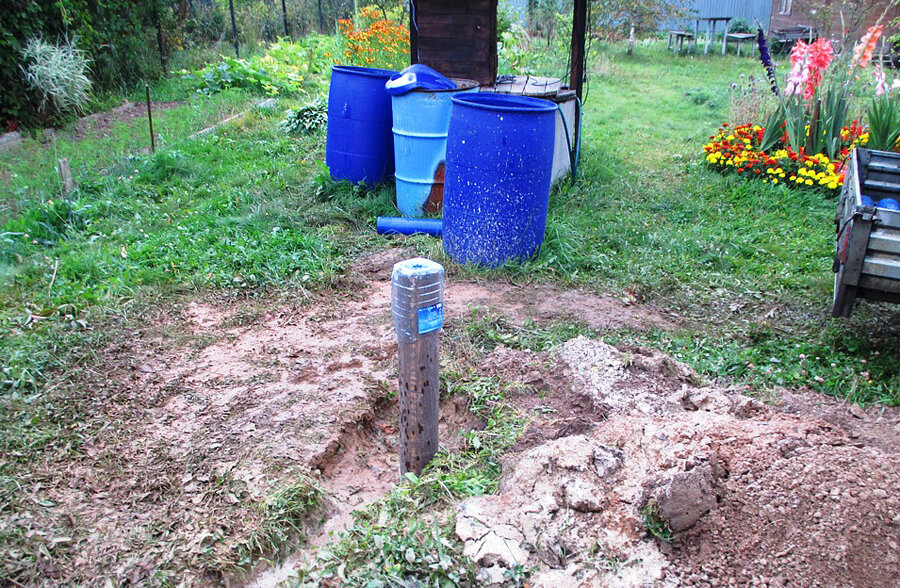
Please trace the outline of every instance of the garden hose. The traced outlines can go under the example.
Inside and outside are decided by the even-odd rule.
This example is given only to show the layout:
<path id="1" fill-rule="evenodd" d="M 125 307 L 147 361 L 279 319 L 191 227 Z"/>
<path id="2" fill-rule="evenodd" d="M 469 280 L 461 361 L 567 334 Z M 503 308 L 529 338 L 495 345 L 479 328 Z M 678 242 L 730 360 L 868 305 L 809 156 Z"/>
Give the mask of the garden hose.
<path id="1" fill-rule="evenodd" d="M 576 125 L 574 142 L 570 135 L 566 119 L 560 104 L 557 104 L 557 109 L 562 120 L 562 124 L 566 137 L 566 141 L 570 162 L 571 177 L 573 186 L 576 180 L 577 167 L 580 156 L 581 128 L 582 114 L 582 104 L 576 95 Z"/>

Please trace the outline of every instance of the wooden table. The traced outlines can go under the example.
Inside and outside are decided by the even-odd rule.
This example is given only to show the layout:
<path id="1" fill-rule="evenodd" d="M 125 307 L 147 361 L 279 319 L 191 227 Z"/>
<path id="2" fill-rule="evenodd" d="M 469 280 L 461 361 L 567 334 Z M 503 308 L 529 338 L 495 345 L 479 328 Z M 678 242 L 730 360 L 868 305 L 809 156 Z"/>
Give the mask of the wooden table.
<path id="1" fill-rule="evenodd" d="M 688 31 L 672 30 L 674 31 L 669 31 L 668 48 L 679 53 L 683 48 L 683 43 L 685 39 L 695 42 L 695 33 Z"/>
<path id="2" fill-rule="evenodd" d="M 710 17 L 695 19 L 695 38 L 699 34 L 700 22 L 706 22 L 706 29 L 704 54 L 708 54 L 709 46 L 711 38 L 714 36 L 716 28 L 717 22 L 724 22 L 724 34 L 722 50 L 722 54 L 724 55 L 726 50 L 728 26 L 733 17 Z"/>
<path id="3" fill-rule="evenodd" d="M 741 52 L 742 42 L 757 38 L 756 35 L 751 33 L 725 33 L 726 42 L 726 46 L 729 41 L 737 42 L 737 55 L 741 57 Z"/>

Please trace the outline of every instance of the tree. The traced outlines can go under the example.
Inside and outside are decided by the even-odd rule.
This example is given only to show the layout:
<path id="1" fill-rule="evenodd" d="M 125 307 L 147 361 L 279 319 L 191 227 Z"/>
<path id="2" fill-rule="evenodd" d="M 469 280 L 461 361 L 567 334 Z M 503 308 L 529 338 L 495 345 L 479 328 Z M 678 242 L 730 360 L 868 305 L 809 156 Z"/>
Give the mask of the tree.
<path id="1" fill-rule="evenodd" d="M 595 20 L 601 28 L 611 31 L 628 31 L 628 54 L 632 55 L 637 32 L 656 30 L 660 22 L 681 17 L 688 12 L 688 0 L 609 0 L 601 2 L 595 2 L 592 8 L 595 13 Z"/>

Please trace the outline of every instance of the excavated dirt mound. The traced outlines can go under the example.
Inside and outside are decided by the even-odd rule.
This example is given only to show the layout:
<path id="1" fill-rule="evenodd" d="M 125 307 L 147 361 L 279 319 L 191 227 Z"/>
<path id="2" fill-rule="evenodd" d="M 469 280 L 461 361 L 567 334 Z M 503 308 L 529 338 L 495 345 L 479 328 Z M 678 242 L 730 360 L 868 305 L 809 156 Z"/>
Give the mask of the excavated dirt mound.
<path id="1" fill-rule="evenodd" d="M 822 407 L 804 393 L 788 394 L 783 407 L 766 406 L 733 390 L 704 386 L 690 369 L 666 356 L 640 349 L 619 350 L 597 341 L 577 337 L 551 353 L 541 354 L 498 348 L 481 367 L 531 391 L 515 398 L 533 417 L 517 449 L 507 457 L 499 495 L 469 498 L 458 509 L 456 530 L 470 556 L 479 564 L 484 584 L 502 583 L 512 570 L 534 568 L 533 586 L 768 586 L 893 586 L 900 575 L 900 461 L 895 442 L 900 417 L 895 409 L 859 410 L 827 400 Z M 656 539 L 648 532 L 647 516 L 660 534 L 674 534 L 670 543 Z"/>
<path id="2" fill-rule="evenodd" d="M 148 316 L 141 326 L 118 335 L 118 343 L 100 353 L 100 360 L 75 375 L 65 394 L 68 402 L 78 402 L 86 420 L 71 425 L 79 439 L 78 450 L 49 453 L 22 473 L 21 486 L 29 497 L 27 505 L 0 519 L 0 531 L 29 538 L 4 563 L 14 580 L 42 577 L 47 584 L 142 584 L 160 582 L 189 585 L 239 581 L 231 570 L 263 516 L 258 505 L 274 492 L 308 476 L 324 490 L 327 501 L 319 513 L 325 524 L 307 530 L 313 543 L 321 543 L 348 521 L 348 513 L 384 494 L 397 479 L 396 414 L 394 404 L 383 401 L 396 384 L 396 350 L 390 308 L 390 267 L 402 254 L 394 251 L 365 259 L 357 265 L 340 290 L 322 292 L 300 302 L 209 300 L 173 305 Z M 447 289 L 446 314 L 450 324 L 469 315 L 471 306 L 486 305 L 512 319 L 563 320 L 571 317 L 571 297 L 575 296 L 595 324 L 643 326 L 669 324 L 662 314 L 589 294 L 537 288 L 548 300 L 535 299 L 534 288 L 450 281 Z M 458 402 L 442 405 L 441 444 L 452 447 L 460 431 L 480 426 Z"/>

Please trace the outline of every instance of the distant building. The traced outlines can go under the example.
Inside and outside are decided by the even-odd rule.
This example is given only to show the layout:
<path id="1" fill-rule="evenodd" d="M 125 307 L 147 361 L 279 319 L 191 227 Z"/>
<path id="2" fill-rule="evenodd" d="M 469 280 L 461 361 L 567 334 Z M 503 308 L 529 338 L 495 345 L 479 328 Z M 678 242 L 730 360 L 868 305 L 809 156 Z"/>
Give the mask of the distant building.
<path id="1" fill-rule="evenodd" d="M 891 0 L 772 0 L 769 27 L 770 31 L 800 26 L 811 26 L 818 32 L 818 36 L 832 39 L 836 41 L 846 38 L 851 45 L 884 13 L 883 25 L 892 30 L 896 30 L 891 26 L 891 21 L 900 15 L 900 11 Z"/>
<path id="2" fill-rule="evenodd" d="M 766 31 L 769 26 L 769 20 L 773 5 L 772 0 L 689 0 L 684 3 L 687 11 L 687 15 L 676 21 L 661 23 L 660 30 L 694 30 L 694 19 L 701 18 L 714 18 L 729 17 L 742 20 L 753 29 L 760 25 Z"/>

